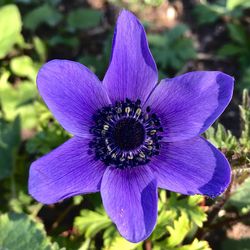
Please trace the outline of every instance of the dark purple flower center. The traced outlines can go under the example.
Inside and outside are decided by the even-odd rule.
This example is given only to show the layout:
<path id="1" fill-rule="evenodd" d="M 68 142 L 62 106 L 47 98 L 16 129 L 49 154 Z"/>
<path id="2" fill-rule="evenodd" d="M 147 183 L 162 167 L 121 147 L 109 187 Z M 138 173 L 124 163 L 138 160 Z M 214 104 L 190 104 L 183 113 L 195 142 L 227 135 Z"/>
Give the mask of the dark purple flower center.
<path id="1" fill-rule="evenodd" d="M 119 146 L 120 149 L 125 150 L 132 150 L 137 148 L 141 145 L 143 144 L 145 137 L 145 131 L 144 127 L 139 121 L 134 118 L 125 118 L 118 121 L 114 128 L 113 135 L 115 144 Z"/>
<path id="2" fill-rule="evenodd" d="M 114 105 L 107 106 L 97 111 L 93 118 L 95 125 L 89 130 L 93 135 L 93 139 L 89 145 L 89 152 L 90 154 L 94 153 L 97 160 L 101 160 L 108 166 L 115 166 L 122 169 L 145 164 L 149 162 L 152 156 L 159 154 L 161 136 L 159 134 L 162 130 L 160 121 L 156 114 L 152 113 L 148 106 L 143 113 L 140 100 L 133 102 L 128 99 L 123 102 L 118 102 Z"/>

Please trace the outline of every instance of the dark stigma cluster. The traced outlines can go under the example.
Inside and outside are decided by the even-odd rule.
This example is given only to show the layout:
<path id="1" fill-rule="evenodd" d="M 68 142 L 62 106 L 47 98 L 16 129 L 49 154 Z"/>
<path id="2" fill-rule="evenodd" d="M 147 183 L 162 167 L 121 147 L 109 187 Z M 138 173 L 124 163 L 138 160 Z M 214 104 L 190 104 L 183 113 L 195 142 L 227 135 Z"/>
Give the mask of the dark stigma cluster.
<path id="1" fill-rule="evenodd" d="M 90 132 L 93 136 L 93 140 L 89 144 L 89 154 L 95 154 L 95 158 L 104 162 L 108 166 L 114 166 L 121 169 L 147 164 L 150 160 L 152 156 L 159 154 L 160 146 L 160 141 L 162 138 L 158 133 L 163 131 L 160 121 L 156 114 L 152 113 L 149 106 L 143 113 L 140 99 L 134 102 L 128 99 L 124 101 L 115 103 L 115 105 L 110 105 L 99 109 L 93 117 L 95 125 L 91 127 Z"/>

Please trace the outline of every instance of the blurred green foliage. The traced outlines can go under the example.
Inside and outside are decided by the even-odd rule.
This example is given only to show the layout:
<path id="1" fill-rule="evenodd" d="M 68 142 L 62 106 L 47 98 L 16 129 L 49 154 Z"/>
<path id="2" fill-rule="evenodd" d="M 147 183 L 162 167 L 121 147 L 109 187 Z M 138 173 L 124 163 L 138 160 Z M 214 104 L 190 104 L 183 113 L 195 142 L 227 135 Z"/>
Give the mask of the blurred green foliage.
<path id="1" fill-rule="evenodd" d="M 13 122 L 9 123 L 5 122 L 4 120 L 0 120 L 0 132 L 1 130 L 0 139 L 0 160 L 1 158 L 0 165 L 0 180 L 10 176 L 12 174 L 15 163 L 18 148 L 19 148 L 21 137 L 20 132 L 21 134 L 20 127 L 20 120 L 18 116 L 17 116 L 15 120 Z"/>
<path id="2" fill-rule="evenodd" d="M 20 33 L 21 31 L 21 25 L 22 25 L 21 21 L 21 17 L 17 7 L 14 5 L 9 5 L 2 7 L 0 10 L 0 59 L 5 57 L 10 51 L 15 43 L 17 43 L 21 35 Z"/>
<path id="3" fill-rule="evenodd" d="M 152 48 L 151 50 L 156 62 L 162 76 L 161 79 L 166 73 L 164 72 L 169 72 L 176 71 L 181 68 L 190 60 L 196 58 L 196 51 L 195 51 L 192 39 L 187 36 L 188 28 L 185 24 L 180 24 L 175 27 L 167 32 L 163 34 L 149 34 L 148 37 L 149 43 Z"/>
<path id="4" fill-rule="evenodd" d="M 218 23 L 222 23 L 226 28 L 228 35 L 227 41 L 221 47 L 218 51 L 217 56 L 225 60 L 229 60 L 236 61 L 235 68 L 237 68 L 237 72 L 239 77 L 240 84 L 235 86 L 241 90 L 245 88 L 250 89 L 250 35 L 248 27 L 246 24 L 248 16 L 248 11 L 250 7 L 250 1 L 246 0 L 227 0 L 225 1 L 215 1 L 215 3 L 210 3 L 205 1 L 201 4 L 197 5 L 195 9 L 194 8 L 194 13 L 197 17 L 198 24 L 202 25 Z"/>
<path id="5" fill-rule="evenodd" d="M 213 1 L 213 3 L 208 2 L 210 1 L 202 1 L 202 3 L 197 5 L 195 8 L 194 12 L 197 16 L 198 23 L 201 25 L 203 24 L 212 23 L 222 18 L 227 17 L 239 19 L 243 14 L 244 10 L 250 7 L 250 2 L 247 0 L 216 0 L 218 1 Z"/>
<path id="6" fill-rule="evenodd" d="M 249 9 L 249 1 L 239 0 L 216 1 L 212 4 L 207 2 L 197 5 L 194 11 L 198 24 L 202 26 L 222 22 L 226 29 L 229 39 L 212 55 L 215 59 L 220 58 L 231 61 L 240 73 L 237 77 L 236 105 L 240 104 L 237 112 L 241 120 L 240 130 L 237 137 L 220 123 L 209 129 L 205 135 L 211 142 L 226 154 L 232 166 L 234 181 L 230 190 L 217 200 L 208 200 L 200 196 L 185 196 L 163 190 L 159 191 L 158 220 L 155 230 L 147 241 L 136 244 L 128 242 L 121 237 L 103 209 L 99 194 L 78 196 L 53 206 L 45 206 L 34 201 L 28 194 L 27 182 L 30 163 L 60 145 L 70 137 L 55 120 L 39 96 L 35 84 L 37 71 L 45 61 L 56 57 L 76 60 L 86 65 L 102 78 L 108 65 L 112 41 L 113 24 L 108 23 L 104 9 L 95 9 L 85 4 L 69 6 L 60 0 L 0 0 L 0 195 L 0 249 L 21 250 L 93 249 L 114 250 L 146 249 L 163 250 L 211 250 L 208 242 L 204 238 L 204 234 L 216 235 L 215 226 L 226 224 L 232 213 L 238 218 L 248 215 L 250 208 L 249 184 L 250 162 L 250 106 L 249 99 L 250 77 L 250 39 L 248 30 L 245 24 L 245 11 Z M 198 59 L 199 52 L 189 25 L 180 23 L 171 29 L 164 29 L 158 32 L 152 29 L 149 22 L 147 26 L 149 44 L 159 69 L 160 77 L 173 76 L 186 70 L 187 64 Z M 222 249 L 247 249 L 249 239 L 239 241 L 225 240 L 222 244 Z M 162 0 L 132 0 L 133 4 L 137 4 L 142 8 L 161 8 Z M 123 7 L 124 1 L 108 1 Z M 214 220 L 208 220 L 216 210 L 217 214 Z M 225 212 L 219 217 L 220 211 Z M 217 212 L 218 203 L 221 206 Z"/>
<path id="7" fill-rule="evenodd" d="M 57 244 L 51 244 L 48 238 L 46 238 L 44 229 L 42 224 L 34 221 L 28 216 L 24 214 L 9 213 L 7 214 L 0 215 L 0 232 L 1 230 L 0 239 L 0 243 L 1 249 L 9 249 L 13 250 L 24 249 L 49 250 L 58 250 L 59 248 Z"/>
<path id="8" fill-rule="evenodd" d="M 24 18 L 24 27 L 26 28 L 34 31 L 37 28 L 42 24 L 45 23 L 49 25 L 50 26 L 54 26 L 58 24 L 62 19 L 62 14 L 61 14 L 56 10 L 54 6 L 52 6 L 47 3 L 44 4 L 34 9 L 28 13 L 27 14 Z"/>
<path id="9" fill-rule="evenodd" d="M 96 27 L 100 22 L 102 17 L 102 13 L 100 11 L 89 9 L 84 8 L 80 8 L 70 12 L 67 18 L 67 22 L 68 28 L 72 31 L 74 31 L 78 29 L 84 29 Z"/>

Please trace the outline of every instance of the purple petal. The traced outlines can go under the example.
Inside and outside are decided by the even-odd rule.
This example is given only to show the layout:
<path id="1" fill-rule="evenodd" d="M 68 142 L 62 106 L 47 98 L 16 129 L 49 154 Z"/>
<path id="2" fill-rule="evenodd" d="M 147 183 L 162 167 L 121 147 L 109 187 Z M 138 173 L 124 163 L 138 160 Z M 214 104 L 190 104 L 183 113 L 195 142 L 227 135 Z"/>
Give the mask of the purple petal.
<path id="1" fill-rule="evenodd" d="M 204 132 L 220 115 L 224 110 L 230 101 L 232 96 L 234 79 L 226 74 L 219 72 L 200 71 L 198 72 L 192 72 L 170 79 L 166 79 L 161 81 L 152 94 L 146 104 L 146 105 L 151 107 L 153 112 L 155 112 L 161 119 L 164 131 L 164 141 L 177 141 L 191 138 Z"/>
<path id="2" fill-rule="evenodd" d="M 85 137 L 89 135 L 89 130 L 92 120 L 92 116 L 95 111 L 103 106 L 107 106 L 110 102 L 104 87 L 95 75 L 82 64 L 66 60 L 54 60 L 45 64 L 40 70 L 38 74 L 37 81 L 39 92 L 45 102 L 56 118 L 66 130 L 73 134 L 81 137 Z"/>
<path id="3" fill-rule="evenodd" d="M 106 168 L 101 161 L 95 161 L 93 155 L 88 155 L 88 146 L 89 140 L 75 137 L 66 142 L 62 145 L 43 157 L 37 160 L 31 165 L 29 177 L 29 193 L 38 201 L 45 204 L 50 204 L 78 194 L 97 192 L 100 190 L 100 182 Z"/>
<path id="4" fill-rule="evenodd" d="M 199 136 L 185 141 L 166 143 L 162 143 L 160 155 L 156 157 L 149 163 L 151 168 L 154 170 L 157 178 L 157 182 L 159 187 L 184 194 L 190 195 L 197 194 L 201 194 L 213 197 L 220 195 L 229 185 L 231 176 L 231 171 L 229 163 L 223 154 L 207 141 Z"/>
<path id="5" fill-rule="evenodd" d="M 113 40 L 113 50 L 110 65 L 103 81 L 104 84 L 107 88 L 109 96 L 112 102 L 128 98 L 134 100 L 140 99 L 144 102 L 152 90 L 156 83 L 158 78 L 158 74 L 155 62 L 149 50 L 145 32 L 143 27 L 139 20 L 131 13 L 129 11 L 123 10 L 120 14 L 118 18 Z"/>
<path id="6" fill-rule="evenodd" d="M 151 233 L 155 225 L 157 217 L 157 184 L 154 176 L 149 167 L 143 166 L 127 169 L 108 168 L 103 177 L 101 185 L 101 193 L 104 207 L 110 217 L 116 225 L 121 235 L 128 240 L 132 242 L 138 242 L 147 238 Z"/>

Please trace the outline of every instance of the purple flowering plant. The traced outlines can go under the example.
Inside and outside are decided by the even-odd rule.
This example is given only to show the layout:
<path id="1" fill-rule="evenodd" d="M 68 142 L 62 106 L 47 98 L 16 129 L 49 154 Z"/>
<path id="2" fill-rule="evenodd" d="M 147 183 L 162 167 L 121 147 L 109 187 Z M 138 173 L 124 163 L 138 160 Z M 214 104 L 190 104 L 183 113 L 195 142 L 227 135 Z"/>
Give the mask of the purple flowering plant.
<path id="1" fill-rule="evenodd" d="M 79 63 L 66 60 L 53 60 L 45 64 L 40 70 L 37 77 L 38 90 L 48 107 L 64 129 L 74 136 L 53 151 L 32 163 L 29 178 L 29 192 L 38 201 L 45 204 L 51 204 L 75 195 L 100 192 L 105 210 L 123 237 L 132 242 L 139 242 L 150 236 L 156 224 L 157 216 L 158 187 L 187 195 L 202 194 L 213 198 L 223 193 L 230 183 L 231 173 L 230 165 L 224 155 L 200 135 L 207 130 L 225 109 L 232 98 L 234 78 L 219 71 L 200 71 L 187 73 L 171 79 L 164 79 L 159 82 L 157 68 L 149 49 L 144 28 L 138 19 L 130 11 L 123 10 L 118 18 L 114 34 L 110 64 L 102 82 L 87 68 Z"/>

